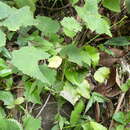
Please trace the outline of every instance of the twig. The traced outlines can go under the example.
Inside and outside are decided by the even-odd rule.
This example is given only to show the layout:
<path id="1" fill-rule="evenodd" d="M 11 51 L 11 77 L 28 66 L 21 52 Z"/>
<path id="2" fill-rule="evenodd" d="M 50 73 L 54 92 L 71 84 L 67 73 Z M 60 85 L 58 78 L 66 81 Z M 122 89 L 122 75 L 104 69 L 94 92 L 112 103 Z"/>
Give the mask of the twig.
<path id="1" fill-rule="evenodd" d="M 52 11 L 57 11 L 70 7 L 71 5 L 69 2 L 68 4 L 62 7 L 58 8 L 51 8 L 47 7 L 42 4 L 41 7 L 38 8 L 42 8 Z"/>
<path id="2" fill-rule="evenodd" d="M 37 118 L 38 118 L 46 106 L 51 96 L 51 94 L 49 94 L 44 104 L 39 112 L 36 117 Z"/>
<path id="3" fill-rule="evenodd" d="M 118 104 L 114 113 L 114 114 L 118 112 L 120 109 L 120 107 L 122 103 L 126 93 L 122 93 L 118 101 Z M 109 128 L 109 130 L 111 130 L 112 127 L 114 122 L 112 118 Z"/>

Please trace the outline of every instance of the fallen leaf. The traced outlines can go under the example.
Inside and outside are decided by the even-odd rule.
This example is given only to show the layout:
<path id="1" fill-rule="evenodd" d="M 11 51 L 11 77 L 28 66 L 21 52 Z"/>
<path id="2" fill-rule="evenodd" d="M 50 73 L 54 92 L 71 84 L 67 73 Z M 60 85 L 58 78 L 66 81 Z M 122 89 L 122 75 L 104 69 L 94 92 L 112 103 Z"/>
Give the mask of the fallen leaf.
<path id="1" fill-rule="evenodd" d="M 110 67 L 118 61 L 119 61 L 119 58 L 117 58 L 113 57 L 108 54 L 104 52 L 101 52 L 100 55 L 100 59 L 99 64 L 103 66 Z"/>

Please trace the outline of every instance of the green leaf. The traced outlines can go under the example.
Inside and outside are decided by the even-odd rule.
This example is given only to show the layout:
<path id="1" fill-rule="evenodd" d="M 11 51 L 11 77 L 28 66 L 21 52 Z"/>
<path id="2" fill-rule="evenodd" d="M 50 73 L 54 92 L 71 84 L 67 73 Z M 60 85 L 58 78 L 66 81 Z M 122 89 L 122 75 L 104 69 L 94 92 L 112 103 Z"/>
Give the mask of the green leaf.
<path id="1" fill-rule="evenodd" d="M 79 73 L 75 71 L 71 71 L 68 69 L 65 70 L 65 75 L 66 79 L 72 83 L 73 84 L 78 86 L 83 80 L 85 77 L 85 75 L 81 73 Z"/>
<path id="2" fill-rule="evenodd" d="M 6 45 L 6 36 L 4 32 L 0 30 L 0 47 L 2 47 Z"/>
<path id="3" fill-rule="evenodd" d="M 64 18 L 61 22 L 62 27 L 63 25 L 63 30 L 66 35 L 72 38 L 73 37 L 75 36 L 77 32 L 81 31 L 82 28 L 80 24 L 72 17 L 64 17 Z"/>
<path id="4" fill-rule="evenodd" d="M 33 15 L 28 6 L 26 6 L 20 9 L 15 9 L 15 11 L 8 16 L 2 23 L 1 21 L 1 25 L 6 27 L 11 31 L 17 31 L 17 30 L 21 28 L 19 27 L 25 27 L 35 25 L 36 23 L 33 17 Z"/>
<path id="5" fill-rule="evenodd" d="M 0 1 L 0 20 L 6 18 L 11 14 L 13 13 L 12 7 L 11 9 L 8 5 L 7 5 L 4 3 Z"/>
<path id="6" fill-rule="evenodd" d="M 73 5 L 77 3 L 79 0 L 70 0 L 70 1 Z"/>
<path id="7" fill-rule="evenodd" d="M 24 98 L 22 97 L 18 97 L 14 102 L 14 104 L 19 105 L 23 103 L 24 102 Z"/>
<path id="8" fill-rule="evenodd" d="M 84 103 L 81 99 L 78 104 L 75 105 L 77 106 L 75 106 L 73 111 L 72 111 L 70 119 L 70 123 L 72 126 L 77 124 L 78 123 L 80 119 L 81 113 L 83 111 L 84 107 Z"/>
<path id="9" fill-rule="evenodd" d="M 22 126 L 21 125 L 17 120 L 11 119 L 0 119 L 0 129 L 3 130 L 23 130 Z"/>
<path id="10" fill-rule="evenodd" d="M 44 83 L 50 84 L 50 83 L 47 78 L 43 75 L 39 68 L 38 63 L 39 60 L 45 59 L 49 58 L 49 54 L 44 52 L 44 51 L 41 50 L 33 47 L 22 47 L 21 49 L 13 51 L 12 56 L 12 61 L 11 61 L 14 66 L 15 66 L 21 71 L 25 74 L 26 74 L 43 82 Z"/>
<path id="11" fill-rule="evenodd" d="M 116 125 L 116 130 L 125 130 L 125 129 L 124 125 L 118 125 L 117 127 Z"/>
<path id="12" fill-rule="evenodd" d="M 37 19 L 37 23 L 39 23 L 35 26 L 46 35 L 53 34 L 58 32 L 60 28 L 60 24 L 57 22 L 59 21 L 53 20 L 51 18 L 44 16 L 38 16 L 36 17 Z"/>
<path id="13" fill-rule="evenodd" d="M 55 85 L 54 84 L 56 80 L 56 71 L 53 69 L 48 68 L 46 65 L 41 65 L 39 66 L 40 70 L 44 76 L 45 78 L 46 76 L 46 78 L 51 85 Z"/>
<path id="14" fill-rule="evenodd" d="M 37 0 L 14 0 L 17 6 L 20 8 L 28 5 L 31 9 L 33 12 L 37 9 L 36 8 L 35 4 Z"/>
<path id="15" fill-rule="evenodd" d="M 9 76 L 12 72 L 12 71 L 1 57 L 0 59 L 0 77 L 4 77 Z"/>
<path id="16" fill-rule="evenodd" d="M 127 39 L 126 37 L 115 37 L 117 38 L 113 38 L 109 40 L 108 40 L 103 44 L 107 45 L 120 46 L 125 46 L 130 45 L 130 43 Z"/>
<path id="17" fill-rule="evenodd" d="M 103 0 L 103 6 L 109 9 L 110 10 L 114 11 L 115 12 L 120 12 L 121 11 L 120 6 L 120 0 Z"/>
<path id="18" fill-rule="evenodd" d="M 75 8 L 77 12 L 80 17 L 81 18 L 82 18 L 85 23 L 87 27 L 93 31 L 95 31 L 100 34 L 104 34 L 104 33 L 110 36 L 112 36 L 111 32 L 110 31 L 110 27 L 107 21 L 104 19 L 103 18 L 98 12 L 98 1 L 96 0 L 87 0 L 84 6 L 82 7 L 80 7 L 76 6 Z"/>
<path id="19" fill-rule="evenodd" d="M 120 87 L 120 88 L 123 92 L 127 92 L 129 90 L 130 86 L 130 79 L 129 79 L 125 82 L 127 83 L 122 84 Z"/>
<path id="20" fill-rule="evenodd" d="M 113 119 L 118 122 L 124 125 L 126 125 L 125 116 L 126 115 L 122 112 L 117 112 L 119 113 L 115 113 L 113 116 Z"/>
<path id="21" fill-rule="evenodd" d="M 88 46 L 85 47 L 85 50 L 88 55 L 88 56 L 91 60 L 93 65 L 94 66 L 98 65 L 100 57 L 99 55 L 100 55 L 97 49 L 94 47 L 88 45 Z"/>
<path id="22" fill-rule="evenodd" d="M 104 79 L 107 79 L 110 73 L 110 69 L 106 67 L 100 67 L 94 74 L 94 79 L 100 83 L 102 83 L 106 80 Z"/>
<path id="23" fill-rule="evenodd" d="M 90 98 L 90 86 L 87 80 L 84 80 L 83 82 L 78 85 L 77 90 L 78 93 L 85 98 L 88 99 Z"/>
<path id="24" fill-rule="evenodd" d="M 27 116 L 23 118 L 23 126 L 25 130 L 39 130 L 41 127 L 41 120 L 39 119 L 37 119 L 29 115 L 27 115 Z"/>
<path id="25" fill-rule="evenodd" d="M 0 119 L 3 118 L 7 117 L 6 116 L 5 112 L 3 108 L 4 107 L 0 107 Z"/>
<path id="26" fill-rule="evenodd" d="M 7 68 L 0 70 L 0 77 L 5 77 L 11 74 L 12 74 L 12 70 Z"/>
<path id="27" fill-rule="evenodd" d="M 41 99 L 40 95 L 43 89 L 42 85 L 40 85 L 39 87 L 38 82 L 32 82 L 34 83 L 29 82 L 25 82 L 24 87 L 25 85 L 24 97 L 25 95 L 25 100 L 28 100 L 26 101 L 31 102 L 37 104 L 41 104 Z"/>
<path id="28" fill-rule="evenodd" d="M 82 65 L 85 66 L 84 64 L 88 64 L 86 65 L 91 66 L 91 62 L 92 64 L 91 60 L 92 60 L 87 52 L 87 51 L 82 50 L 80 54 L 82 58 L 82 62 L 85 63 Z"/>
<path id="29" fill-rule="evenodd" d="M 89 100 L 86 107 L 85 112 L 87 112 L 92 106 L 95 102 L 102 103 L 106 102 L 104 101 L 109 101 L 109 99 L 108 99 L 102 95 L 98 93 L 94 92 L 93 91 L 92 95 Z"/>
<path id="30" fill-rule="evenodd" d="M 1 89 L 0 94 L 0 100 L 4 102 L 4 105 L 13 105 L 14 101 L 13 95 L 11 93 L 7 91 L 2 91 Z"/>
<path id="31" fill-rule="evenodd" d="M 107 130 L 107 128 L 106 128 L 99 123 L 92 121 L 90 122 L 90 126 L 91 126 L 93 130 Z"/>
<path id="32" fill-rule="evenodd" d="M 79 100 L 80 96 L 77 92 L 75 88 L 76 88 L 76 86 L 72 86 L 70 83 L 66 82 L 64 87 L 62 91 L 60 93 L 61 96 L 63 97 L 73 105 Z"/>
<path id="33" fill-rule="evenodd" d="M 82 125 L 83 129 L 84 130 L 107 130 L 107 128 L 106 128 L 102 125 L 99 123 L 92 121 L 89 122 Z"/>
<path id="34" fill-rule="evenodd" d="M 48 60 L 49 62 L 48 67 L 52 68 L 56 68 L 56 69 L 60 66 L 62 62 L 62 58 L 58 56 L 54 56 L 52 57 Z"/>
<path id="35" fill-rule="evenodd" d="M 128 0 L 126 0 L 126 4 L 128 11 L 129 14 L 130 12 L 130 1 Z"/>
<path id="36" fill-rule="evenodd" d="M 71 45 L 68 45 L 64 47 L 63 48 L 60 53 L 62 57 L 65 57 L 63 58 L 68 57 L 68 60 L 79 65 L 82 65 L 82 58 L 80 54 L 80 49 L 78 48 L 74 45 L 70 44 Z"/>

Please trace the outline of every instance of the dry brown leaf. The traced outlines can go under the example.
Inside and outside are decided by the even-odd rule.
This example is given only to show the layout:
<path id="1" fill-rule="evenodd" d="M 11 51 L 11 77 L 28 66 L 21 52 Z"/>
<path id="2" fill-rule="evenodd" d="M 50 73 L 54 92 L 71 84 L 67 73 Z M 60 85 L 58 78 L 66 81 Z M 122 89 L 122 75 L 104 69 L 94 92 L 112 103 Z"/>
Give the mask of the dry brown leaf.
<path id="1" fill-rule="evenodd" d="M 100 59 L 99 64 L 107 67 L 110 67 L 114 64 L 120 59 L 118 58 L 113 57 L 108 54 L 104 52 L 101 52 L 100 55 Z"/>

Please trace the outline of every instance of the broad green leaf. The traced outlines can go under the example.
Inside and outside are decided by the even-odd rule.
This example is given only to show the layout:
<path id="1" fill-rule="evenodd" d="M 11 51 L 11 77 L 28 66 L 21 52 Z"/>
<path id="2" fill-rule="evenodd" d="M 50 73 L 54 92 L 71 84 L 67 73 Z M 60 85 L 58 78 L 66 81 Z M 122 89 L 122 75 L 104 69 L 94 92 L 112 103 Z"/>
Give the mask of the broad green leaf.
<path id="1" fill-rule="evenodd" d="M 41 120 L 39 119 L 37 119 L 29 115 L 26 116 L 28 117 L 24 117 L 23 120 L 23 126 L 25 130 L 39 130 L 41 127 Z"/>
<path id="2" fill-rule="evenodd" d="M 42 91 L 43 88 L 41 84 L 40 87 L 37 83 L 37 82 L 32 83 L 30 82 L 26 82 L 24 83 L 25 89 L 24 93 L 25 99 L 26 100 L 29 102 L 31 102 L 37 104 L 41 104 L 41 99 L 40 95 Z"/>
<path id="3" fill-rule="evenodd" d="M 13 105 L 14 101 L 14 97 L 13 96 L 10 92 L 6 91 L 4 91 L 0 90 L 0 100 L 4 102 L 4 105 Z"/>
<path id="4" fill-rule="evenodd" d="M 72 111 L 70 119 L 70 123 L 72 126 L 77 124 L 78 123 L 80 119 L 81 113 L 83 111 L 84 107 L 84 103 L 81 99 L 78 104 L 75 105 L 77 106 L 75 106 L 73 111 Z"/>
<path id="5" fill-rule="evenodd" d="M 118 122 L 122 124 L 126 125 L 125 114 L 122 112 L 117 112 L 119 113 L 115 113 L 113 116 L 113 119 Z"/>
<path id="6" fill-rule="evenodd" d="M 62 61 L 62 58 L 58 56 L 54 56 L 49 59 L 48 60 L 49 62 L 48 67 L 53 68 L 57 68 L 61 65 Z"/>
<path id="7" fill-rule="evenodd" d="M 13 9 L 11 8 L 3 2 L 0 1 L 0 20 L 8 17 L 9 15 L 13 13 Z"/>
<path id="8" fill-rule="evenodd" d="M 88 64 L 86 65 L 91 66 L 92 60 L 91 62 L 91 58 L 90 58 L 88 53 L 87 52 L 87 51 L 82 50 L 80 54 L 82 58 L 82 62 L 85 64 Z M 84 66 L 84 65 L 83 64 L 83 66 Z"/>
<path id="9" fill-rule="evenodd" d="M 120 0 L 103 0 L 103 6 L 109 9 L 110 10 L 114 11 L 115 12 L 120 12 L 121 11 L 120 6 Z"/>
<path id="10" fill-rule="evenodd" d="M 126 129 L 125 129 L 124 125 L 118 125 L 117 127 L 116 125 L 116 130 L 128 130 Z"/>
<path id="11" fill-rule="evenodd" d="M 129 14 L 130 12 L 130 0 L 126 0 L 126 4 L 128 11 Z"/>
<path id="12" fill-rule="evenodd" d="M 93 98 L 95 102 L 102 103 L 109 101 L 109 99 L 99 93 L 93 92 L 92 94 L 92 98 Z"/>
<path id="13" fill-rule="evenodd" d="M 106 67 L 100 67 L 94 74 L 94 79 L 100 83 L 102 83 L 106 80 L 104 79 L 107 79 L 110 73 L 110 69 Z"/>
<path id="14" fill-rule="evenodd" d="M 1 57 L 0 59 L 0 77 L 5 77 L 13 73 L 12 72 L 12 71 Z"/>
<path id="15" fill-rule="evenodd" d="M 14 66 L 15 66 L 21 71 L 25 74 L 26 74 L 41 81 L 45 83 L 50 84 L 50 83 L 47 78 L 43 75 L 39 68 L 38 63 L 39 60 L 41 60 L 49 58 L 49 54 L 44 52 L 44 51 L 41 50 L 33 47 L 22 47 L 21 49 L 13 51 L 12 54 L 12 61 L 11 61 Z"/>
<path id="16" fill-rule="evenodd" d="M 37 23 L 39 23 L 35 26 L 46 35 L 53 34 L 58 32 L 60 28 L 60 24 L 57 22 L 59 21 L 53 20 L 49 17 L 43 16 L 38 16 L 36 17 L 37 19 Z"/>
<path id="17" fill-rule="evenodd" d="M 125 46 L 130 45 L 130 42 L 126 39 L 128 38 L 121 36 L 123 37 L 119 37 L 113 38 L 111 39 L 106 41 L 104 44 L 107 45 L 120 46 Z"/>
<path id="18" fill-rule="evenodd" d="M 0 30 L 0 47 L 1 47 L 5 46 L 6 42 L 6 36 L 4 32 Z"/>
<path id="19" fill-rule="evenodd" d="M 99 123 L 92 121 L 90 122 L 90 126 L 91 126 L 93 130 L 107 130 L 107 128 L 106 128 L 102 125 Z"/>
<path id="20" fill-rule="evenodd" d="M 120 88 L 123 92 L 127 92 L 129 90 L 130 86 L 130 79 L 129 79 L 125 82 L 127 83 L 122 84 L 120 87 Z"/>
<path id="21" fill-rule="evenodd" d="M 98 55 L 100 55 L 97 49 L 94 47 L 88 45 L 88 46 L 85 47 L 85 50 L 88 55 L 88 56 L 91 60 L 93 65 L 94 66 L 98 65 L 100 56 Z"/>
<path id="22" fill-rule="evenodd" d="M 87 80 L 84 80 L 83 82 L 78 85 L 77 90 L 78 93 L 85 98 L 88 99 L 90 98 L 90 86 Z"/>
<path id="23" fill-rule="evenodd" d="M 63 30 L 66 35 L 70 37 L 74 37 L 75 36 L 77 32 L 81 31 L 82 28 L 80 24 L 72 17 L 65 17 L 61 22 L 62 27 L 63 25 Z"/>
<path id="24" fill-rule="evenodd" d="M 111 32 L 110 31 L 110 27 L 107 21 L 104 19 L 102 17 L 98 12 L 98 1 L 96 0 L 86 0 L 86 2 L 84 6 L 82 7 L 80 7 L 76 6 L 75 8 L 77 12 L 80 17 L 81 18 L 82 18 L 85 23 L 87 27 L 93 31 L 95 31 L 100 34 L 104 34 L 104 33 L 110 36 L 112 36 Z"/>
<path id="25" fill-rule="evenodd" d="M 86 107 L 85 112 L 87 112 L 92 106 L 95 102 L 101 103 L 109 101 L 109 99 L 108 99 L 102 95 L 98 93 L 94 92 L 93 91 L 92 95 L 89 100 Z"/>
<path id="26" fill-rule="evenodd" d="M 5 69 L 0 70 L 0 77 L 5 77 L 11 74 L 12 74 L 12 70 L 8 68 L 3 68 Z"/>
<path id="27" fill-rule="evenodd" d="M 63 48 L 60 53 L 62 55 L 60 56 L 67 57 L 68 57 L 68 60 L 79 65 L 82 65 L 82 58 L 80 54 L 80 49 L 78 48 L 74 45 L 70 44 L 71 45 L 68 45 L 64 47 Z"/>
<path id="28" fill-rule="evenodd" d="M 33 12 L 37 9 L 36 8 L 35 4 L 37 0 L 14 0 L 17 6 L 20 8 L 28 5 L 31 9 Z"/>
<path id="29" fill-rule="evenodd" d="M 3 118 L 7 117 L 6 116 L 6 114 L 3 108 L 4 107 L 0 107 L 0 119 Z"/>
<path id="30" fill-rule="evenodd" d="M 17 30 L 21 28 L 19 27 L 25 27 L 35 25 L 36 23 L 33 17 L 33 15 L 28 6 L 26 6 L 20 9 L 15 9 L 15 11 L 8 16 L 2 23 L 1 21 L 1 25 L 6 27 L 11 31 L 17 31 Z"/>
<path id="31" fill-rule="evenodd" d="M 77 92 L 76 90 L 76 86 L 72 86 L 70 83 L 66 82 L 64 87 L 62 91 L 60 93 L 61 96 L 63 97 L 73 105 L 79 100 L 80 96 Z"/>
<path id="32" fill-rule="evenodd" d="M 22 126 L 21 125 L 17 120 L 11 119 L 0 119 L 0 129 L 3 130 L 23 130 Z"/>
<path id="33" fill-rule="evenodd" d="M 76 72 L 77 71 L 72 71 L 68 69 L 65 70 L 65 75 L 66 79 L 72 83 L 73 84 L 78 86 L 84 79 L 85 78 L 85 74 Z"/>
<path id="34" fill-rule="evenodd" d="M 99 123 L 92 121 L 89 122 L 82 125 L 83 129 L 84 130 L 107 130 L 107 128 L 106 128 L 102 125 Z"/>
<path id="35" fill-rule="evenodd" d="M 42 72 L 43 75 L 47 78 L 48 82 L 52 85 L 55 83 L 56 79 L 56 71 L 53 69 L 48 68 L 47 65 L 40 65 L 39 67 L 41 72 Z"/>

